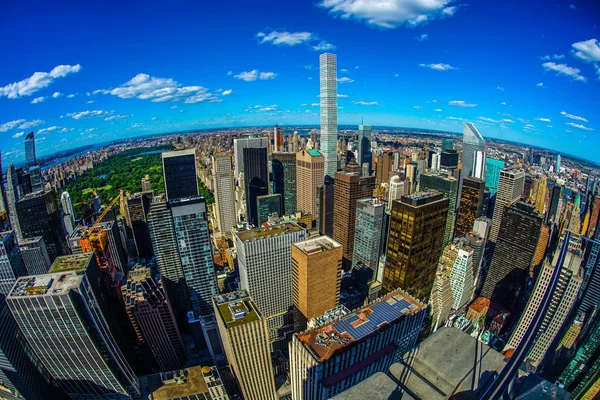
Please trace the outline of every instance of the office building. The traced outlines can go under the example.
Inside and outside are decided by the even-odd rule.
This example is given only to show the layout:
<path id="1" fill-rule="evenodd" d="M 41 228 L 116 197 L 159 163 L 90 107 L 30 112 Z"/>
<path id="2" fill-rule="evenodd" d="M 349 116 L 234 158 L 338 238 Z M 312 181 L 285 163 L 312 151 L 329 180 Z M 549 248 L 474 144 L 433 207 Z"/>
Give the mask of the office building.
<path id="1" fill-rule="evenodd" d="M 458 181 L 453 177 L 449 176 L 443 172 L 437 173 L 426 173 L 421 175 L 419 190 L 424 191 L 436 191 L 440 192 L 449 200 L 448 211 L 444 226 L 444 235 L 443 248 L 452 242 L 455 220 L 455 212 L 457 204 L 458 186 Z"/>
<path id="2" fill-rule="evenodd" d="M 5 214 L 3 215 L 8 216 L 8 210 L 9 212 L 6 193 L 3 181 L 2 179 L 2 184 L 0 184 L 0 212 L 4 212 Z M 2 166 L 2 154 L 0 150 L 0 171 L 3 171 Z"/>
<path id="3" fill-rule="evenodd" d="M 64 191 L 61 195 L 61 204 L 64 214 L 71 215 L 74 221 L 76 218 L 76 212 L 74 208 L 72 200 L 68 192 Z"/>
<path id="4" fill-rule="evenodd" d="M 122 275 L 122 278 L 127 266 L 127 259 L 125 249 L 120 234 L 118 224 L 114 221 L 107 221 L 97 224 L 95 228 L 77 227 L 74 231 L 68 238 L 69 245 L 72 254 L 81 254 L 87 251 L 102 251 L 102 258 L 110 259 L 111 268 Z M 92 243 L 95 239 L 90 241 L 94 236 L 99 242 Z"/>
<path id="5" fill-rule="evenodd" d="M 24 143 L 25 145 L 25 153 L 26 165 L 35 165 L 37 161 L 36 158 L 35 137 L 34 132 L 31 132 L 26 135 Z"/>
<path id="6" fill-rule="evenodd" d="M 36 192 L 44 190 L 44 183 L 41 174 L 41 170 L 39 165 L 32 165 L 27 168 L 27 174 L 29 175 L 29 179 L 31 187 L 31 192 Z"/>
<path id="7" fill-rule="evenodd" d="M 372 168 L 371 136 L 371 126 L 369 125 L 362 124 L 358 126 L 357 154 L 357 162 L 362 168 L 364 164 L 368 164 L 368 175 L 370 175 Z"/>
<path id="8" fill-rule="evenodd" d="M 450 274 L 450 286 L 452 293 L 453 300 L 452 309 L 459 310 L 467 305 L 472 296 L 474 288 L 474 251 L 463 238 L 451 245 L 456 253 L 456 258 Z"/>
<path id="9" fill-rule="evenodd" d="M 152 192 L 151 182 L 149 176 L 150 175 L 146 175 L 141 181 L 142 192 Z"/>
<path id="10" fill-rule="evenodd" d="M 277 152 L 272 154 L 273 188 L 273 192 L 281 195 L 282 203 L 282 215 L 291 215 L 297 211 L 297 192 L 296 181 L 297 177 L 296 166 L 296 153 Z"/>
<path id="11" fill-rule="evenodd" d="M 334 197 L 334 210 L 333 239 L 343 245 L 344 269 L 347 270 L 351 267 L 354 244 L 357 200 L 368 197 L 372 197 L 375 186 L 375 177 L 370 177 L 362 176 L 361 168 L 352 160 L 343 170 L 335 174 Z"/>
<path id="12" fill-rule="evenodd" d="M 232 235 L 231 230 L 236 224 L 235 193 L 235 187 L 231 159 L 231 155 L 223 155 L 219 156 L 213 156 L 212 161 L 212 167 L 213 183 L 215 202 L 215 212 L 217 220 L 218 229 L 221 235 L 231 239 Z"/>
<path id="13" fill-rule="evenodd" d="M 454 150 L 453 140 L 451 139 L 442 139 L 441 148 L 442 152 L 450 150 Z"/>
<path id="14" fill-rule="evenodd" d="M 338 127 L 337 118 L 337 59 L 335 54 L 325 53 L 320 55 L 320 137 L 320 146 L 321 152 L 324 158 L 324 175 L 333 178 L 338 169 L 337 154 Z"/>
<path id="15" fill-rule="evenodd" d="M 485 188 L 490 192 L 491 197 L 495 196 L 498 190 L 499 181 L 500 177 L 500 171 L 504 169 L 505 165 L 504 161 L 491 158 L 487 158 L 486 161 L 485 184 Z"/>
<path id="16" fill-rule="evenodd" d="M 550 202 L 546 216 L 546 223 L 548 224 L 554 222 L 558 222 L 558 209 L 562 190 L 562 186 L 557 183 L 553 183 L 550 195 Z"/>
<path id="17" fill-rule="evenodd" d="M 399 200 L 403 195 L 407 194 L 405 190 L 405 184 L 398 175 L 394 175 L 390 180 L 388 187 L 388 196 L 386 210 L 391 210 L 393 200 Z"/>
<path id="18" fill-rule="evenodd" d="M 183 272 L 194 317 L 208 316 L 212 312 L 211 297 L 218 293 L 217 280 L 214 265 L 207 214 L 207 206 L 203 196 L 192 197 L 169 200 L 173 221 L 175 235 Z"/>
<path id="19" fill-rule="evenodd" d="M 315 218 L 317 211 L 316 203 L 317 195 L 317 187 L 325 183 L 324 174 L 327 175 L 324 171 L 325 163 L 325 158 L 318 150 L 304 150 L 296 153 L 296 186 L 302 190 L 297 190 L 297 210 L 311 214 Z"/>
<path id="20" fill-rule="evenodd" d="M 552 294 L 551 305 L 545 315 L 538 335 L 534 344 L 526 358 L 534 367 L 538 367 L 561 329 L 575 303 L 582 281 L 583 272 L 581 256 L 573 252 L 567 250 L 567 246 L 559 246 L 552 261 L 547 261 L 542 268 L 526 307 L 509 341 L 505 346 L 505 350 L 517 348 L 534 319 L 539 312 L 540 305 L 549 288 L 552 275 L 556 268 L 560 268 L 560 277 L 557 285 Z M 559 259 L 564 250 L 564 260 Z"/>
<path id="21" fill-rule="evenodd" d="M 560 174 L 561 170 L 561 157 L 559 153 L 556 158 L 555 168 L 555 172 L 559 174 Z"/>
<path id="22" fill-rule="evenodd" d="M 483 180 L 485 180 L 486 156 L 486 152 L 484 151 L 478 150 L 474 152 L 474 157 L 472 171 L 472 177 Z"/>
<path id="23" fill-rule="evenodd" d="M 319 232 L 323 235 L 331 237 L 333 236 L 334 197 L 334 180 L 328 177 L 323 184 L 317 186 L 317 193 L 316 206 L 317 212 L 316 221 Z"/>
<path id="24" fill-rule="evenodd" d="M 539 240 L 543 220 L 541 215 L 535 212 L 534 208 L 528 204 L 521 202 L 516 202 L 512 204 L 507 204 L 504 208 L 499 232 L 494 253 L 481 295 L 486 298 L 505 307 L 508 311 L 513 312 L 526 283 Z"/>
<path id="25" fill-rule="evenodd" d="M 276 124 L 274 128 L 274 133 L 273 137 L 274 141 L 273 146 L 273 153 L 281 151 L 283 151 L 284 142 L 284 138 L 278 125 Z"/>
<path id="26" fill-rule="evenodd" d="M 396 290 L 365 307 L 333 321 L 294 335 L 290 345 L 291 392 L 293 400 L 321 400 L 329 399 L 378 372 L 387 372 L 392 363 L 399 361 L 404 353 L 414 348 L 426 311 L 426 306 L 400 290 Z M 380 328 L 385 324 L 385 329 Z"/>
<path id="27" fill-rule="evenodd" d="M 247 216 L 247 220 L 254 225 L 258 225 L 257 196 L 268 195 L 269 191 L 268 185 L 269 177 L 267 159 L 267 148 L 244 148 L 243 153 L 245 192 Z"/>
<path id="28" fill-rule="evenodd" d="M 249 400 L 274 400 L 278 399 L 275 388 L 275 384 L 271 358 L 269 337 L 266 320 L 257 305 L 244 289 L 222 295 L 216 296 L 212 299 L 220 336 L 222 340 L 229 366 L 241 389 L 244 399 Z"/>
<path id="29" fill-rule="evenodd" d="M 484 196 L 485 184 L 483 180 L 473 177 L 465 177 L 463 180 L 463 186 L 457 216 L 454 237 L 463 237 L 472 231 L 475 219 L 481 216 L 482 212 Z"/>
<path id="30" fill-rule="evenodd" d="M 454 302 L 453 293 L 450 283 L 450 276 L 458 255 L 455 247 L 451 244 L 445 247 L 439 260 L 430 299 L 431 304 L 432 322 L 432 332 L 434 332 L 446 322 L 452 311 Z"/>
<path id="31" fill-rule="evenodd" d="M 476 154 L 477 151 L 484 152 L 483 157 L 485 156 L 486 148 L 486 143 L 482 136 L 473 124 L 465 121 L 463 127 L 463 134 L 461 160 L 461 178 L 473 176 Z M 479 164 L 483 166 L 483 159 L 481 159 Z M 482 178 L 484 176 L 482 171 L 480 170 Z"/>
<path id="32" fill-rule="evenodd" d="M 166 290 L 168 298 L 180 326 L 185 325 L 187 311 L 191 309 L 186 280 L 184 274 L 181 260 L 178 249 L 178 241 L 169 205 L 164 194 L 153 198 L 148 216 L 148 228 L 156 263 Z"/>
<path id="33" fill-rule="evenodd" d="M 152 194 L 147 192 L 145 193 L 136 193 L 130 196 L 127 200 L 127 206 L 128 210 L 127 214 L 128 220 L 128 225 L 131 227 L 137 253 L 140 258 L 145 258 L 148 260 L 153 256 L 152 248 L 152 244 L 148 233 L 147 220 Z"/>
<path id="34" fill-rule="evenodd" d="M 277 194 L 269 194 L 261 196 L 257 196 L 256 200 L 257 206 L 257 226 L 261 226 L 270 219 L 268 217 L 274 216 L 278 217 L 282 215 L 281 211 L 282 205 L 282 198 L 280 194 L 276 193 Z"/>
<path id="35" fill-rule="evenodd" d="M 22 236 L 19 224 L 19 220 L 17 214 L 16 204 L 19 199 L 18 180 L 17 171 L 12 163 L 8 165 L 6 177 L 7 179 L 7 184 L 6 193 L 8 214 L 10 223 L 12 229 L 15 233 L 18 239 L 22 239 Z"/>
<path id="36" fill-rule="evenodd" d="M 19 247 L 23 262 L 27 272 L 27 275 L 35 275 L 47 273 L 51 266 L 51 262 L 42 236 L 32 237 L 33 238 L 24 239 L 19 242 Z"/>
<path id="37" fill-rule="evenodd" d="M 546 177 L 542 175 L 538 179 L 537 190 L 535 196 L 536 211 L 541 214 L 543 214 L 545 210 L 546 199 L 547 193 L 547 181 Z"/>
<path id="38" fill-rule="evenodd" d="M 393 166 L 393 153 L 389 152 L 385 152 L 376 158 L 376 169 L 375 173 L 376 177 L 376 184 L 379 185 L 389 182 Z M 411 182 L 415 183 L 415 180 L 411 180 Z"/>
<path id="39" fill-rule="evenodd" d="M 520 199 L 523 190 L 525 174 L 523 170 L 510 170 L 505 169 L 500 171 L 500 174 L 493 215 L 489 238 L 491 242 L 496 242 L 504 213 L 504 208 L 507 204 L 511 204 Z"/>
<path id="40" fill-rule="evenodd" d="M 194 367 L 145 376 L 142 382 L 142 392 L 144 397 L 153 400 L 171 400 L 175 399 L 196 400 L 229 400 L 230 398 L 225 390 L 225 386 L 218 371 L 217 367 L 201 366 L 194 366 Z"/>
<path id="41" fill-rule="evenodd" d="M 446 170 L 453 174 L 456 169 L 458 168 L 459 158 L 458 152 L 455 150 L 448 150 L 442 152 L 440 156 L 440 169 Z"/>
<path id="42" fill-rule="evenodd" d="M 162 154 L 162 162 L 164 179 L 166 195 L 168 200 L 186 197 L 195 196 L 199 194 L 197 173 L 196 170 L 196 158 L 195 149 L 187 149 L 187 150 L 164 152 Z"/>
<path id="43" fill-rule="evenodd" d="M 239 181 L 243 178 L 243 174 L 245 173 L 244 166 L 244 154 L 243 150 L 246 148 L 267 148 L 269 144 L 267 137 L 250 137 L 252 138 L 234 139 L 234 161 L 235 165 L 234 174 L 235 178 Z"/>
<path id="44" fill-rule="evenodd" d="M 307 239 L 306 230 L 294 222 L 282 222 L 282 224 L 236 232 L 234 237 L 237 254 L 241 288 L 253 294 L 253 299 L 266 319 L 270 334 L 270 339 L 274 349 L 285 350 L 289 339 L 289 333 L 293 331 L 292 288 L 290 284 L 292 280 L 291 250 L 292 244 Z"/>
<path id="45" fill-rule="evenodd" d="M 6 296 L 16 281 L 18 277 L 26 275 L 27 273 L 20 254 L 15 235 L 13 231 L 7 231 L 3 232 L 0 232 L 0 296 L 2 295 Z"/>
<path id="46" fill-rule="evenodd" d="M 294 306 L 303 316 L 306 321 L 318 317 L 339 304 L 342 270 L 342 246 L 327 236 L 321 236 L 292 244 L 291 254 L 292 260 L 292 297 Z"/>
<path id="47" fill-rule="evenodd" d="M 101 398 L 124 399 L 140 396 L 138 380 L 117 344 L 99 306 L 99 300 L 95 295 L 88 273 L 81 274 L 79 270 L 67 271 L 19 278 L 7 299 L 7 303 L 26 341 L 49 375 L 65 392 L 71 398 L 97 399 Z M 98 268 L 90 264 L 86 272 Z M 90 255 L 89 262 L 96 262 Z"/>
<path id="48" fill-rule="evenodd" d="M 52 261 L 58 256 L 65 254 L 67 250 L 67 245 L 62 227 L 62 223 L 59 212 L 55 191 L 52 189 L 41 192 L 31 193 L 24 196 L 16 203 L 16 211 L 18 216 L 21 233 L 24 238 L 30 238 L 39 236 L 43 237 L 50 260 Z"/>
<path id="49" fill-rule="evenodd" d="M 172 308 L 167 299 L 165 291 L 159 276 L 153 277 L 150 269 L 139 265 L 128 272 L 127 281 L 123 288 L 123 300 L 129 317 L 140 343 L 149 347 L 161 371 L 167 371 L 179 369 L 184 365 L 187 359 L 185 347 L 177 326 Z"/>
<path id="50" fill-rule="evenodd" d="M 369 197 L 357 200 L 356 211 L 356 219 L 354 232 L 354 241 L 352 263 L 352 267 L 355 268 L 359 265 L 369 268 L 375 273 L 377 269 L 382 248 L 385 250 L 386 229 L 388 216 L 385 211 L 386 203 L 380 201 L 376 198 Z"/>
<path id="51" fill-rule="evenodd" d="M 382 288 L 383 293 L 389 293 L 400 287 L 414 297 L 427 301 L 430 295 L 435 278 L 439 257 L 442 252 L 445 222 L 447 217 L 449 200 L 443 197 L 443 194 L 436 192 L 419 192 L 402 198 L 393 202 L 390 228 Z"/>

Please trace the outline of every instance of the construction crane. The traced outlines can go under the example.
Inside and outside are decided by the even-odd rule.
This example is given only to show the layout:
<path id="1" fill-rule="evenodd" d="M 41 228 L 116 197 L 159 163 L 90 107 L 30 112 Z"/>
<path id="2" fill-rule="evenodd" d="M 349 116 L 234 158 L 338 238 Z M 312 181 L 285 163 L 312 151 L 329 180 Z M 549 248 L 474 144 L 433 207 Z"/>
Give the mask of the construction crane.
<path id="1" fill-rule="evenodd" d="M 106 215 L 112 208 L 120 198 L 121 194 L 118 194 L 109 204 L 99 216 L 91 227 L 92 228 L 96 227 L 103 219 Z"/>

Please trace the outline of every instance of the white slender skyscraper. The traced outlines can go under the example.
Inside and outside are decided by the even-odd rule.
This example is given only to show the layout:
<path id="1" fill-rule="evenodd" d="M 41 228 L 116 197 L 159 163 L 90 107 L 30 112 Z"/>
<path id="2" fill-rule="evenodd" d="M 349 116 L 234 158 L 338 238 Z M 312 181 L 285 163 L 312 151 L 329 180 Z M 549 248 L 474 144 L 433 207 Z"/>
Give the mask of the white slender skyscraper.
<path id="1" fill-rule="evenodd" d="M 473 176 L 473 170 L 476 151 L 486 152 L 486 143 L 482 136 L 474 125 L 468 122 L 464 122 L 463 135 L 463 143 L 461 161 L 462 165 L 461 178 L 466 177 Z"/>
<path id="2" fill-rule="evenodd" d="M 61 195 L 61 203 L 63 210 L 64 213 L 72 216 L 73 219 L 76 219 L 76 213 L 73 205 L 72 200 L 68 192 L 64 191 Z"/>
<path id="3" fill-rule="evenodd" d="M 337 111 L 337 63 L 335 54 L 325 53 L 320 55 L 320 116 L 321 130 L 320 145 L 321 151 L 324 156 L 324 175 L 333 178 L 337 170 L 337 142 L 338 136 Z"/>

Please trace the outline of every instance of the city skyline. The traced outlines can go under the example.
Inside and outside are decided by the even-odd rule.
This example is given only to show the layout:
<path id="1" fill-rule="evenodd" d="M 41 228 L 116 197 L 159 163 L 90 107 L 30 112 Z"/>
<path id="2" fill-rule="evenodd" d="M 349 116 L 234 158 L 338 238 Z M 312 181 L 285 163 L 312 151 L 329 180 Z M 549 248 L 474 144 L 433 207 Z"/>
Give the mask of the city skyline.
<path id="1" fill-rule="evenodd" d="M 596 97 L 600 76 L 600 47 L 596 20 L 598 5 L 560 2 L 542 9 L 533 5 L 505 4 L 501 7 L 440 0 L 427 9 L 420 0 L 410 9 L 393 0 L 384 14 L 365 1 L 325 0 L 312 4 L 268 5 L 270 13 L 256 14 L 253 4 L 239 3 L 234 14 L 230 5 L 185 5 L 186 12 L 173 13 L 149 6 L 115 10 L 108 5 L 78 5 L 54 4 L 50 11 L 44 5 L 10 4 L 4 12 L 0 32 L 13 39 L 0 46 L 7 59 L 20 61 L 0 66 L 0 147 L 6 163 L 25 161 L 23 140 L 28 132 L 35 131 L 39 157 L 77 146 L 123 138 L 185 130 L 258 125 L 319 125 L 319 54 L 329 52 L 338 55 L 337 81 L 339 125 L 358 125 L 362 117 L 371 126 L 395 126 L 460 132 L 463 119 L 474 122 L 485 138 L 502 139 L 562 151 L 593 161 L 600 148 L 593 135 L 600 127 L 593 117 L 599 105 Z M 272 16 L 295 15 L 295 19 L 274 24 Z M 30 32 L 18 28 L 25 25 L 37 27 Z M 199 13 L 211 16 L 197 23 Z M 50 33 L 42 39 L 37 31 Z M 277 95 L 283 87 L 288 95 Z"/>

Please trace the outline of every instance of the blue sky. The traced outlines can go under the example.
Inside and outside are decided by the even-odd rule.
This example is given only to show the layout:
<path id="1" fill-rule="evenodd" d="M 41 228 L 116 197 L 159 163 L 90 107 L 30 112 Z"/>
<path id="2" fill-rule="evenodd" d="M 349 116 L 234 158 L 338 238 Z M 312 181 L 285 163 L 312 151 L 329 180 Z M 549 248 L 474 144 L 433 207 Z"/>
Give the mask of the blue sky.
<path id="1" fill-rule="evenodd" d="M 318 55 L 326 50 L 338 54 L 339 124 L 358 124 L 363 116 L 366 124 L 426 128 L 460 132 L 463 118 L 474 122 L 483 135 L 543 146 L 597 161 L 600 153 L 600 23 L 600 5 L 592 1 L 526 1 L 366 0 L 268 1 L 78 1 L 35 2 L 24 0 L 10 0 L 0 3 L 0 104 L 0 149 L 5 163 L 22 161 L 24 133 L 34 129 L 38 134 L 38 153 L 45 154 L 72 147 L 124 137 L 185 129 L 256 125 L 318 124 Z"/>

